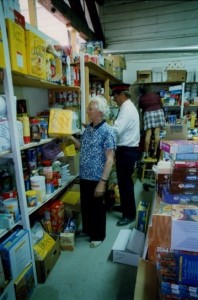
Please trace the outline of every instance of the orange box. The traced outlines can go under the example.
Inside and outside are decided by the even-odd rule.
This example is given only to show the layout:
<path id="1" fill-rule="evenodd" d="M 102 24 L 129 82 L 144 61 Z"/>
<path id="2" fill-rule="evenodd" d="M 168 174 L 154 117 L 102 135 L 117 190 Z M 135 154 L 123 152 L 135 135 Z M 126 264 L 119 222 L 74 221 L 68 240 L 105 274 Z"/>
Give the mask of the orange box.
<path id="1" fill-rule="evenodd" d="M 19 73 L 27 74 L 27 66 L 26 61 L 27 61 L 26 57 L 25 36 L 25 30 L 20 25 L 9 19 L 6 19 L 6 23 L 8 36 L 10 55 L 11 63 L 11 69 L 14 71 L 21 72 Z"/>
<path id="2" fill-rule="evenodd" d="M 46 44 L 45 40 L 40 37 L 36 34 L 29 30 L 26 30 L 25 33 L 26 44 L 27 62 L 27 72 L 28 74 L 42 79 L 46 79 Z"/>
<path id="3" fill-rule="evenodd" d="M 0 68 L 5 68 L 5 62 L 4 49 L 2 37 L 2 33 L 0 28 Z"/>

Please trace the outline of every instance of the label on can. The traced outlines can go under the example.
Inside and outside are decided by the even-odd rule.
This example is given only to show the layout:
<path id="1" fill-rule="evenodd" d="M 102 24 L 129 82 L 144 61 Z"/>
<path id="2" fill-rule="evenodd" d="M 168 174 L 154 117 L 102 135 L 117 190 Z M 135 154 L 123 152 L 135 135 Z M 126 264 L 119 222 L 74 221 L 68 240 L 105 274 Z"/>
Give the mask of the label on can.
<path id="1" fill-rule="evenodd" d="M 48 181 L 50 182 L 46 182 L 46 193 L 49 194 L 54 193 L 54 186 L 53 181 Z"/>
<path id="2" fill-rule="evenodd" d="M 37 191 L 31 190 L 29 190 L 27 191 L 26 192 L 27 206 L 30 207 L 36 206 L 38 201 L 38 195 Z"/>

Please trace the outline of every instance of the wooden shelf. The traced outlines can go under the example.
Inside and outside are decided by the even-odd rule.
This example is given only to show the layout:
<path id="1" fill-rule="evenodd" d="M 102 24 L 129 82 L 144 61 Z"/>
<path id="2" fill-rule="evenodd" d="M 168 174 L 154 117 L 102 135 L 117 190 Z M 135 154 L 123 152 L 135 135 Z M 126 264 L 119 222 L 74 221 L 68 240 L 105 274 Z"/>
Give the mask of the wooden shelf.
<path id="1" fill-rule="evenodd" d="M 118 79 L 104 69 L 98 65 L 92 62 L 85 62 L 85 66 L 89 67 L 89 73 L 92 77 L 93 76 L 97 77 L 97 80 L 106 80 L 108 78 L 111 83 L 121 83 L 122 81 Z"/>
<path id="2" fill-rule="evenodd" d="M 39 205 L 32 207 L 28 208 L 28 214 L 31 215 L 33 213 L 48 202 L 49 201 L 55 196 L 58 194 L 73 181 L 74 181 L 75 178 L 77 178 L 78 174 L 75 176 L 69 176 L 67 180 L 63 183 L 62 182 L 62 186 L 56 190 L 55 191 L 54 193 L 48 194 L 46 195 L 46 199 L 43 201 L 37 204 Z"/>
<path id="3" fill-rule="evenodd" d="M 22 74 L 17 72 L 12 72 L 12 75 L 13 83 L 15 86 L 28 87 L 40 88 L 49 89 L 65 90 L 79 91 L 81 87 L 77 86 L 68 86 L 55 83 L 47 81 L 47 80 L 40 79 L 36 77 L 31 76 Z M 3 83 L 3 81 L 4 80 L 0 79 L 0 83 Z"/>
<path id="4" fill-rule="evenodd" d="M 171 84 L 175 85 L 183 83 L 180 81 L 167 81 L 165 82 L 144 82 L 146 83 L 142 82 L 136 82 L 132 84 L 135 85 L 153 85 L 151 84 L 156 85 L 171 85 Z"/>

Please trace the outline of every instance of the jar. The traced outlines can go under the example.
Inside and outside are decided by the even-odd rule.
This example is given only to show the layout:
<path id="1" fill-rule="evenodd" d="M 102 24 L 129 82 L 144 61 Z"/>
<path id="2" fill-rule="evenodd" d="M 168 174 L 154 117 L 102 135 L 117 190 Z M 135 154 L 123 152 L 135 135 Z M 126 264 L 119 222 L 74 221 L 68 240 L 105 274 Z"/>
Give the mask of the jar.
<path id="1" fill-rule="evenodd" d="M 39 142 L 41 138 L 40 125 L 40 123 L 38 119 L 31 119 L 30 123 L 31 133 L 31 141 L 34 142 Z"/>
<path id="2" fill-rule="evenodd" d="M 52 180 L 53 178 L 52 163 L 50 160 L 44 160 L 43 162 L 42 160 L 43 174 L 45 176 L 46 180 Z"/>

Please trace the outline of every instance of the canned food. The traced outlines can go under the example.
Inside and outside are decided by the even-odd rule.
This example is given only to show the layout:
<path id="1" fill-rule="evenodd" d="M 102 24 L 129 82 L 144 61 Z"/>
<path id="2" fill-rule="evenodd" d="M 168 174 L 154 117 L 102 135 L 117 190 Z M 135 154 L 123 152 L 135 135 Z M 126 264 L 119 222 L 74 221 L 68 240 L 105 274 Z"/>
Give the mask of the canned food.
<path id="1" fill-rule="evenodd" d="M 27 191 L 26 192 L 27 206 L 30 207 L 36 206 L 38 201 L 38 195 L 37 191 L 33 190 L 29 190 Z"/>
<path id="2" fill-rule="evenodd" d="M 53 181 L 46 181 L 46 193 L 49 194 L 54 193 L 54 186 Z"/>

